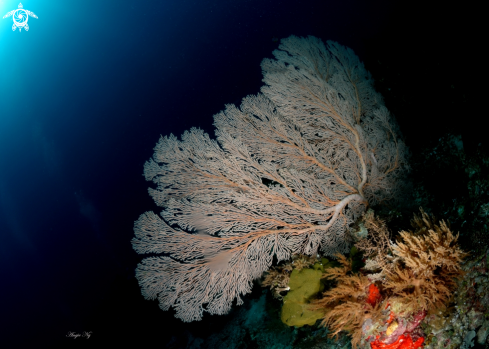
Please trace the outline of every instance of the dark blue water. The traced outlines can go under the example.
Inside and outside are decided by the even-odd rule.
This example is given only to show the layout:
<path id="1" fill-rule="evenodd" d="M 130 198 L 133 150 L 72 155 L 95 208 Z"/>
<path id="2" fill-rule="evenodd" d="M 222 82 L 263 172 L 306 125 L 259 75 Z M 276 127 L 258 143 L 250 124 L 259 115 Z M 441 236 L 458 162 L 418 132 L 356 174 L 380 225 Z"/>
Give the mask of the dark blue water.
<path id="1" fill-rule="evenodd" d="M 112 344 L 139 343 L 143 346 L 155 340 L 164 347 L 175 332 L 193 331 L 197 336 L 221 321 L 213 317 L 205 324 L 183 325 L 170 314 L 158 309 L 157 302 L 143 301 L 133 271 L 141 259 L 131 248 L 133 222 L 145 211 L 158 210 L 147 193 L 148 185 L 142 176 L 143 167 L 160 135 L 180 134 L 191 127 L 199 127 L 213 135 L 212 117 L 228 103 L 238 104 L 245 95 L 257 93 L 262 84 L 260 62 L 279 46 L 278 40 L 293 35 L 302 36 L 313 35 L 325 40 L 334 40 L 352 48 L 363 60 L 375 62 L 374 42 L 388 52 L 390 44 L 398 57 L 422 58 L 433 53 L 412 45 L 418 41 L 427 48 L 442 42 L 446 54 L 457 45 L 451 27 L 429 29 L 430 20 L 440 21 L 436 10 L 430 9 L 428 21 L 420 11 L 391 5 L 389 1 L 322 1 L 218 0 L 214 1 L 156 0 L 137 1 L 87 0 L 54 1 L 25 0 L 22 7 L 35 13 L 39 18 L 28 17 L 29 30 L 12 30 L 12 17 L 0 20 L 0 300 L 0 348 L 27 348 L 26 343 L 42 348 L 66 347 L 82 340 L 65 339 L 68 334 L 90 332 L 92 337 L 83 343 L 95 347 L 98 339 Z M 0 15 L 18 8 L 18 1 L 0 0 Z M 418 18 L 426 35 L 411 18 Z M 410 122 L 400 121 L 402 127 Z"/>

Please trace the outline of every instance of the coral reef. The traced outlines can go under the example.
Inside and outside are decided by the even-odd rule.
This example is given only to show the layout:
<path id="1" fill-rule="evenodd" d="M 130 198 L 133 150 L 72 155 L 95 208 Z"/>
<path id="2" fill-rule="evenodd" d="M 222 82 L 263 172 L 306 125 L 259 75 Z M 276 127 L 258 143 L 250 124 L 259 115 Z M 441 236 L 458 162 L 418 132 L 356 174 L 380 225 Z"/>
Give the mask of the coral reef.
<path id="1" fill-rule="evenodd" d="M 475 258 L 464 263 L 461 267 L 465 273 L 464 277 L 458 281 L 457 286 L 450 303 L 450 307 L 427 316 L 422 325 L 426 338 L 426 348 L 447 348 L 451 349 L 458 348 L 468 348 L 477 343 L 481 345 L 486 343 L 486 349 L 489 345 L 489 250 L 487 250 Z"/>
<path id="2" fill-rule="evenodd" d="M 291 271 L 298 269 L 314 271 L 314 267 L 322 264 L 324 271 L 321 282 L 327 286 L 321 298 L 309 297 L 311 311 L 323 311 L 324 316 L 314 324 L 311 320 L 308 325 L 299 328 L 316 342 L 314 348 L 331 347 L 333 338 L 344 344 L 346 334 L 350 337 L 353 348 L 371 349 L 468 348 L 484 344 L 489 348 L 489 249 L 468 259 L 468 255 L 458 245 L 458 235 L 453 234 L 449 224 L 430 216 L 421 209 L 421 214 L 410 221 L 414 230 L 401 231 L 395 240 L 391 235 L 384 220 L 375 215 L 372 210 L 367 211 L 356 227 L 359 231 L 368 230 L 368 235 L 356 239 L 356 246 L 363 253 L 356 253 L 353 248 L 349 256 L 337 255 L 337 262 L 297 255 L 292 260 L 272 270 L 265 278 L 270 280 L 265 286 L 279 285 L 280 281 L 287 280 L 282 286 L 289 287 Z M 324 328 L 329 338 L 317 337 L 320 328 Z M 360 258 L 364 261 L 360 268 L 354 266 Z"/>
<path id="3" fill-rule="evenodd" d="M 462 269 L 462 264 L 467 255 L 457 244 L 458 235 L 452 233 L 448 224 L 443 221 L 437 222 L 435 216 L 431 217 L 421 209 L 421 216 L 415 216 L 411 223 L 415 231 L 401 231 L 396 242 L 392 242 L 386 224 L 370 211 L 364 215 L 362 224 L 369 232 L 368 238 L 360 238 L 356 245 L 365 255 L 365 266 L 359 274 L 351 273 L 351 261 L 343 256 L 337 256 L 342 267 L 326 269 L 324 277 L 337 281 L 337 285 L 323 293 L 323 297 L 314 303 L 313 309 L 324 309 L 325 315 L 321 324 L 331 329 L 331 337 L 345 330 L 352 337 L 352 347 L 373 348 L 419 348 L 425 340 L 426 334 L 423 330 L 425 326 L 425 318 L 446 309 L 457 287 L 457 282 L 465 273 Z"/>

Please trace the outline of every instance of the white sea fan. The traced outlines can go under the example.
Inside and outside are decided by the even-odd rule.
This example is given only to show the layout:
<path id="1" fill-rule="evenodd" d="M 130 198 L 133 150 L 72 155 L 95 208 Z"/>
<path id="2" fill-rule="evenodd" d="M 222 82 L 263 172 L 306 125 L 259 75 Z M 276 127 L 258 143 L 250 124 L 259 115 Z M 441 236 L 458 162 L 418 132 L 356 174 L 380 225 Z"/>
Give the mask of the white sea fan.
<path id="1" fill-rule="evenodd" d="M 175 308 L 177 317 L 187 322 L 201 319 L 204 311 L 214 314 L 227 314 L 235 298 L 241 304 L 240 296 L 250 292 L 253 280 L 269 269 L 275 256 L 278 261 L 290 258 L 293 253 L 314 255 L 321 249 L 324 254 L 332 256 L 349 248 L 348 229 L 364 212 L 367 204 L 402 198 L 402 181 L 407 171 L 407 149 L 399 137 L 396 123 L 383 104 L 382 99 L 374 90 L 372 79 L 352 50 L 333 42 L 323 43 L 315 37 L 301 38 L 293 36 L 283 40 L 278 50 L 274 51 L 275 60 L 265 59 L 262 64 L 265 85 L 259 95 L 246 97 L 239 108 L 231 104 L 214 117 L 217 140 L 213 140 L 200 129 L 193 128 L 182 135 L 181 142 L 173 135 L 162 137 L 155 148 L 154 157 L 145 163 L 144 175 L 157 185 L 148 192 L 163 209 L 160 217 L 151 212 L 144 213 L 135 224 L 134 250 L 142 254 L 162 254 L 144 259 L 138 266 L 136 274 L 144 296 L 149 299 L 159 298 L 161 309 Z"/>

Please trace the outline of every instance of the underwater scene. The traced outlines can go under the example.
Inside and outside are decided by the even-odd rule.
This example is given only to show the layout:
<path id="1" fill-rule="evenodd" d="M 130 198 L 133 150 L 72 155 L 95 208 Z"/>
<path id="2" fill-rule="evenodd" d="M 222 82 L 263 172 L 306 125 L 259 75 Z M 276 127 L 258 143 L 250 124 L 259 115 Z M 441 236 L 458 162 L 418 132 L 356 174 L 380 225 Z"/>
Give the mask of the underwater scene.
<path id="1" fill-rule="evenodd" d="M 81 348 L 152 347 L 176 349 L 351 349 L 489 348 L 489 142 L 486 125 L 486 67 L 484 13 L 478 4 L 405 3 L 389 1 L 259 0 L 38 1 L 0 0 L 0 290 L 3 303 L 0 348 Z"/>

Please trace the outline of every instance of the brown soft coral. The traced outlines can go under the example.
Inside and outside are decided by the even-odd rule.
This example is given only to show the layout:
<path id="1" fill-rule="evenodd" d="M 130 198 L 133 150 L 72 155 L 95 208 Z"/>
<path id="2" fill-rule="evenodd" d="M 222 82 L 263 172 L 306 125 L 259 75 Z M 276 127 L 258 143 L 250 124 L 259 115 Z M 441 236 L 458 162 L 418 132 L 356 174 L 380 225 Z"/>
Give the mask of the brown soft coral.
<path id="1" fill-rule="evenodd" d="M 364 216 L 362 224 L 368 229 L 369 234 L 368 239 L 361 240 L 355 245 L 362 251 L 367 259 L 366 266 L 360 274 L 355 275 L 351 273 L 351 263 L 343 256 L 338 256 L 341 267 L 328 269 L 324 277 L 337 280 L 337 285 L 323 294 L 323 298 L 314 303 L 315 309 L 322 309 L 326 311 L 321 325 L 331 327 L 333 337 L 343 330 L 350 332 L 353 347 L 369 342 L 373 346 L 386 347 L 408 337 L 421 346 L 423 333 L 419 326 L 428 312 L 443 309 L 449 301 L 456 287 L 456 279 L 462 275 L 461 263 L 467 254 L 462 251 L 457 244 L 458 235 L 454 235 L 443 220 L 436 224 L 435 217 L 429 217 L 421 208 L 421 217 L 415 216 L 411 223 L 416 231 L 402 231 L 396 243 L 392 243 L 386 224 L 369 212 Z"/>
<path id="2" fill-rule="evenodd" d="M 337 336 L 339 332 L 346 330 L 352 335 L 352 344 L 354 348 L 359 344 L 362 336 L 362 325 L 367 318 L 371 318 L 376 319 L 381 313 L 381 308 L 380 304 L 376 303 L 379 299 L 376 294 L 375 301 L 369 302 L 372 284 L 366 276 L 360 275 L 351 275 L 351 261 L 342 255 L 337 255 L 338 261 L 342 266 L 340 267 L 326 269 L 324 276 L 329 279 L 333 279 L 337 281 L 337 286 L 324 293 L 322 298 L 313 303 L 312 309 L 320 309 L 325 311 L 325 315 L 320 325 L 331 327 L 332 332 L 329 337 Z"/>
<path id="3" fill-rule="evenodd" d="M 363 224 L 368 231 L 368 238 L 363 238 L 357 241 L 355 245 L 358 249 L 362 251 L 366 261 L 366 263 L 363 269 L 368 273 L 368 277 L 371 282 L 381 281 L 385 278 L 385 274 L 393 271 L 399 258 L 392 253 L 391 235 L 385 221 L 376 216 L 371 208 L 363 215 L 362 220 Z"/>
<path id="4" fill-rule="evenodd" d="M 434 217 L 430 218 L 421 208 L 421 217 L 416 216 L 412 222 L 415 232 L 409 231 L 400 231 L 400 237 L 397 243 L 392 245 L 392 253 L 399 258 L 400 262 L 395 267 L 393 272 L 386 273 L 385 288 L 391 290 L 393 299 L 401 304 L 406 311 L 413 312 L 424 310 L 430 311 L 444 306 L 456 288 L 456 279 L 462 275 L 461 263 L 467 255 L 457 245 L 458 233 L 455 237 L 443 220 L 436 226 Z"/>

